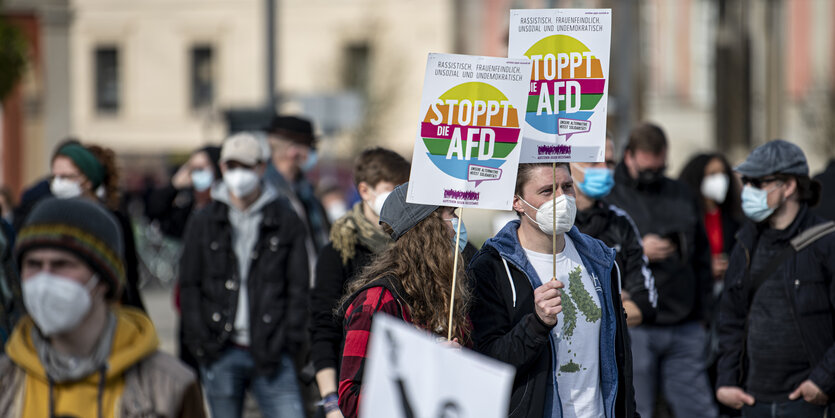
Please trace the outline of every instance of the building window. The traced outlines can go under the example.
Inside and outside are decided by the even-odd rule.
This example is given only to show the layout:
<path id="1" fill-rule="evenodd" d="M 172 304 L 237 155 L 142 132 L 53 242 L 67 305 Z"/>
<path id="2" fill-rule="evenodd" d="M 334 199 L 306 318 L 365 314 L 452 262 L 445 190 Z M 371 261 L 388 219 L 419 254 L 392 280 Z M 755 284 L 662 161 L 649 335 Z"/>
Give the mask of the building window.
<path id="1" fill-rule="evenodd" d="M 343 75 L 343 80 L 344 84 L 347 89 L 356 91 L 366 95 L 369 87 L 370 73 L 370 58 L 371 52 L 368 43 L 357 43 L 348 46 L 344 49 L 345 59 L 345 65 Z"/>
<path id="2" fill-rule="evenodd" d="M 194 110 L 208 107 L 212 105 L 214 96 L 214 77 L 213 50 L 211 46 L 204 45 L 196 46 L 191 49 L 191 70 L 190 74 L 191 82 L 191 106 Z"/>
<path id="3" fill-rule="evenodd" d="M 119 50 L 114 46 L 102 46 L 95 49 L 95 100 L 96 110 L 101 113 L 116 113 L 119 109 L 120 101 L 119 92 L 120 88 L 119 83 Z"/>

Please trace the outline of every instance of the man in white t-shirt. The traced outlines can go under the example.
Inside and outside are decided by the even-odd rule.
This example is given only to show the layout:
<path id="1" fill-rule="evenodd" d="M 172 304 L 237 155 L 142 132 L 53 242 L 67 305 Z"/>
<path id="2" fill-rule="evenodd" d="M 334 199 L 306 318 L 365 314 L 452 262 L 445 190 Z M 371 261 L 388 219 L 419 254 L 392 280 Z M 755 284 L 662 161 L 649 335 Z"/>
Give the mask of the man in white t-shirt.
<path id="1" fill-rule="evenodd" d="M 473 339 L 477 350 L 517 368 L 509 413 L 511 417 L 636 417 L 631 375 L 631 359 L 624 313 L 619 295 L 619 274 L 614 262 L 615 252 L 600 241 L 579 232 L 573 225 L 576 212 L 574 188 L 568 164 L 521 164 L 517 180 L 514 208 L 521 220 L 510 221 L 495 237 L 488 240 L 469 265 L 468 275 L 474 280 L 475 297 L 471 313 L 474 328 Z"/>

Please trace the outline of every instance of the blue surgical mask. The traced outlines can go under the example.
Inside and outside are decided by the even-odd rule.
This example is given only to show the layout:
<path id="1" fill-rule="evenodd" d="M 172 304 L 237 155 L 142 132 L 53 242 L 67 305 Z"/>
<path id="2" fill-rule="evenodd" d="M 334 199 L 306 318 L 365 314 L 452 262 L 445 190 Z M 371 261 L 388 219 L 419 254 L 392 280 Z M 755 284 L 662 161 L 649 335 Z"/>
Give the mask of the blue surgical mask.
<path id="1" fill-rule="evenodd" d="M 310 150 L 308 157 L 301 167 L 302 172 L 307 173 L 311 171 L 316 165 L 318 161 L 318 153 L 314 150 Z"/>
<path id="2" fill-rule="evenodd" d="M 583 182 L 577 184 L 581 192 L 590 198 L 595 199 L 602 198 L 609 194 L 615 184 L 612 170 L 605 168 L 591 167 L 584 169 L 576 165 L 573 167 L 584 173 L 584 178 Z"/>
<path id="3" fill-rule="evenodd" d="M 465 226 L 463 222 L 460 222 L 459 218 L 453 218 L 449 220 L 451 222 L 453 229 L 456 233 L 452 240 L 454 246 L 455 244 L 455 238 L 458 237 L 457 243 L 460 251 L 463 253 L 468 241 L 467 238 L 467 231 Z M 459 222 L 460 224 L 460 234 L 458 234 Z"/>
<path id="4" fill-rule="evenodd" d="M 199 170 L 195 170 L 191 172 L 191 178 L 194 189 L 199 192 L 202 192 L 210 188 L 214 180 L 214 176 L 211 170 L 207 169 L 203 169 Z"/>
<path id="5" fill-rule="evenodd" d="M 768 194 L 775 189 L 765 190 L 756 188 L 746 184 L 743 189 L 741 197 L 742 199 L 742 207 L 743 211 L 747 217 L 755 222 L 761 222 L 770 216 L 776 209 L 776 207 L 773 208 L 769 207 L 767 202 Z"/>

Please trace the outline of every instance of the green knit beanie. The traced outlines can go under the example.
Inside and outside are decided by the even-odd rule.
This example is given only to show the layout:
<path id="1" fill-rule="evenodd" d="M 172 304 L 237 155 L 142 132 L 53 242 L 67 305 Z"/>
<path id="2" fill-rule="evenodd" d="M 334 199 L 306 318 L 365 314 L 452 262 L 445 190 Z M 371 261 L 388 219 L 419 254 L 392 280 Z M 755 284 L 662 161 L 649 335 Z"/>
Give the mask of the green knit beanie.
<path id="1" fill-rule="evenodd" d="M 105 168 L 91 152 L 83 146 L 79 144 L 72 143 L 64 146 L 56 153 L 56 156 L 64 156 L 71 159 L 73 162 L 91 183 L 94 191 L 103 183 L 105 175 Z"/>

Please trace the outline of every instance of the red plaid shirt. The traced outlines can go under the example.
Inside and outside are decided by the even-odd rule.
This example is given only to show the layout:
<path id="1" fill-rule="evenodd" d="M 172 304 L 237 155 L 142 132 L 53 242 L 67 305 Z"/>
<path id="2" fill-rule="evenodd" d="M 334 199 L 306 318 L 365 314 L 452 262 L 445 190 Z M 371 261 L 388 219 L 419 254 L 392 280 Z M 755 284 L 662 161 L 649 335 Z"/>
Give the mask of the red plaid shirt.
<path id="1" fill-rule="evenodd" d="M 384 312 L 393 316 L 402 318 L 405 322 L 412 322 L 407 306 L 396 299 L 393 293 L 383 287 L 371 287 L 358 294 L 346 311 L 344 324 L 345 340 L 342 356 L 338 393 L 340 409 L 346 418 L 355 418 L 358 414 L 363 372 L 367 351 L 373 315 L 377 312 Z"/>

